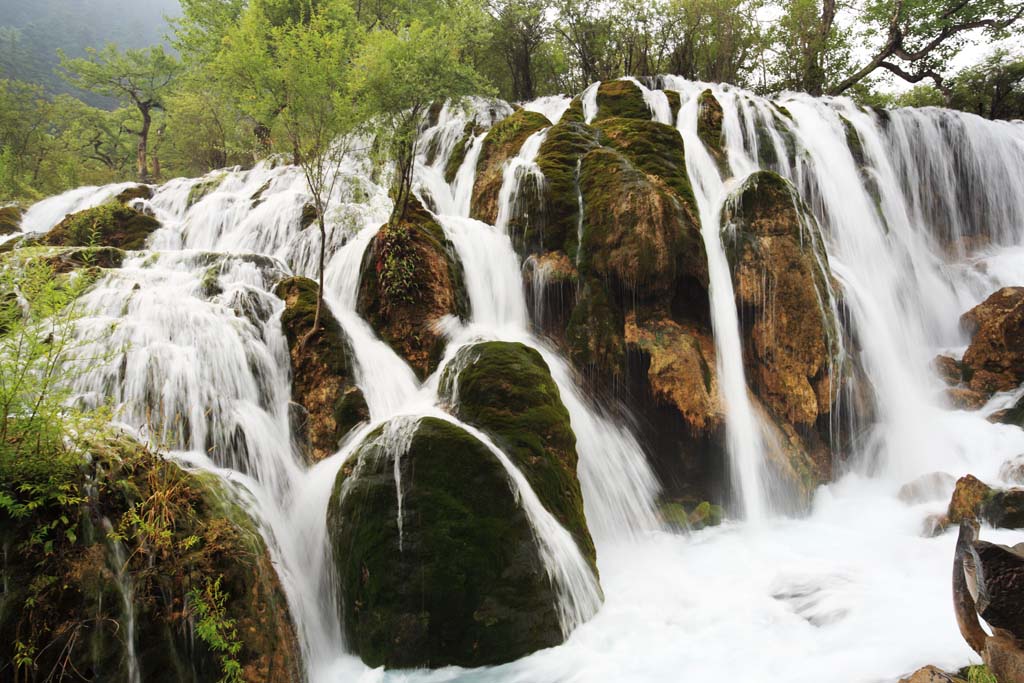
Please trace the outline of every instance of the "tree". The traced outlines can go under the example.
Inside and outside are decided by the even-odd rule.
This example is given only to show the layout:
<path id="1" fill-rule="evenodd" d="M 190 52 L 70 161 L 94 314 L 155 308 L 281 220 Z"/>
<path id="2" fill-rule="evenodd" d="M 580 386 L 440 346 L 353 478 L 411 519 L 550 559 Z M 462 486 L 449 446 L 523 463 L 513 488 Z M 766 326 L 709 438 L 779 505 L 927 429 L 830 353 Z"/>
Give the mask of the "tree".
<path id="1" fill-rule="evenodd" d="M 714 82 L 727 82 L 744 86 L 753 59 L 762 43 L 763 36 L 755 15 L 763 4 L 760 0 L 671 0 L 666 9 L 667 30 L 669 34 L 665 64 L 662 68 L 671 73 L 695 80 Z"/>
<path id="2" fill-rule="evenodd" d="M 395 206 L 391 221 L 396 221 L 403 215 L 411 192 L 415 142 L 419 127 L 431 103 L 458 99 L 471 94 L 487 94 L 489 90 L 473 67 L 463 62 L 464 52 L 460 35 L 446 26 L 428 26 L 414 20 L 407 28 L 398 31 L 376 30 L 369 33 L 354 66 L 351 96 L 357 107 L 357 118 L 376 139 L 378 148 L 396 167 L 392 189 Z"/>
<path id="3" fill-rule="evenodd" d="M 848 72 L 851 52 L 851 37 L 849 28 L 836 24 L 837 9 L 835 0 L 789 0 L 785 0 L 782 15 L 777 22 L 771 36 L 777 56 L 773 65 L 778 82 L 776 89 L 800 90 L 816 96 L 823 95 L 831 84 Z"/>
<path id="4" fill-rule="evenodd" d="M 160 46 L 143 49 L 131 49 L 121 52 L 112 42 L 100 51 L 88 49 L 86 58 L 69 59 L 63 52 L 59 53 L 64 77 L 71 85 L 102 95 L 118 98 L 122 103 L 136 107 L 141 120 L 139 128 L 131 132 L 138 137 L 137 150 L 137 171 L 140 181 L 147 182 L 149 178 L 147 152 L 154 111 L 163 107 L 164 99 L 180 71 L 180 63 Z"/>
<path id="5" fill-rule="evenodd" d="M 245 7 L 245 0 L 180 0 L 182 12 L 181 17 L 172 21 L 173 35 L 171 39 L 174 47 L 180 52 L 187 63 L 200 66 L 210 63 L 220 50 L 225 36 L 238 21 Z"/>
<path id="6" fill-rule="evenodd" d="M 988 40 L 996 40 L 1007 36 L 1009 31 L 1024 15 L 1024 3 L 1019 0 L 869 0 L 861 17 L 868 25 L 866 37 L 882 41 L 870 59 L 829 90 L 832 95 L 842 94 L 878 69 L 883 69 L 912 84 L 930 78 L 939 89 L 949 94 L 944 82 L 949 62 L 971 35 L 979 33 Z"/>
<path id="7" fill-rule="evenodd" d="M 327 235 L 325 216 L 328 204 L 340 176 L 338 165 L 349 150 L 356 121 L 348 91 L 351 62 L 361 34 L 354 13 L 344 7 L 314 9 L 306 24 L 290 23 L 271 31 L 276 50 L 275 68 L 279 71 L 279 80 L 285 84 L 285 102 L 280 114 L 280 123 L 298 157 L 315 210 L 320 236 L 318 275 L 319 282 L 316 312 L 310 336 L 319 330 L 323 298 Z"/>
<path id="8" fill-rule="evenodd" d="M 989 119 L 1024 119 L 1024 57 L 1014 55 L 1003 49 L 998 49 L 985 58 L 978 64 L 963 70 L 953 78 L 947 104 L 957 109 L 968 111 Z"/>
<path id="9" fill-rule="evenodd" d="M 494 35 L 511 78 L 511 99 L 519 101 L 528 101 L 536 97 L 533 57 L 548 36 L 550 29 L 545 0 L 490 0 L 488 8 L 495 20 L 496 25 Z"/>

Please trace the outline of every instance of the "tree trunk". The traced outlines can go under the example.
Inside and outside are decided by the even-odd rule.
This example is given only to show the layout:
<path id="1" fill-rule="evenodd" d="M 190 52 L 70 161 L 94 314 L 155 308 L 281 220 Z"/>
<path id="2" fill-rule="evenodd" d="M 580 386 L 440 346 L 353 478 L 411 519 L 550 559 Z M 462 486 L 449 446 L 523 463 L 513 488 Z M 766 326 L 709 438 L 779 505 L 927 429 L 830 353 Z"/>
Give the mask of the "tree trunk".
<path id="1" fill-rule="evenodd" d="M 137 171 L 140 182 L 145 183 L 149 182 L 149 177 L 147 160 L 148 138 L 152 120 L 149 106 L 140 106 L 139 108 L 143 119 L 141 128 L 138 134 L 137 161 Z"/>
<path id="2" fill-rule="evenodd" d="M 317 217 L 320 234 L 320 244 L 318 270 L 318 284 L 317 303 L 313 326 L 310 334 L 318 332 L 320 324 L 321 312 L 323 305 L 324 278 L 325 266 L 326 244 L 326 230 L 323 207 L 317 206 Z"/>

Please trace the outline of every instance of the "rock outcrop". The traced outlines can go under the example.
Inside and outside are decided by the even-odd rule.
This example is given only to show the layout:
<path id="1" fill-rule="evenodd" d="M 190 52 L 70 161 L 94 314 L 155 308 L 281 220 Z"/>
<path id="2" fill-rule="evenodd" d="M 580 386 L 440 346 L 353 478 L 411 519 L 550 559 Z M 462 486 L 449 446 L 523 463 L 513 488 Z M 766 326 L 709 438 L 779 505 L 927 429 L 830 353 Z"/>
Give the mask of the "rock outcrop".
<path id="1" fill-rule="evenodd" d="M 372 433 L 339 473 L 329 506 L 328 527 L 340 584 L 340 609 L 347 643 L 368 665 L 395 668 L 491 665 L 506 662 L 564 641 L 555 607 L 556 596 L 547 577 L 530 522 L 510 484 L 507 472 L 487 446 L 456 425 L 438 418 L 395 420 Z"/>
<path id="2" fill-rule="evenodd" d="M 67 216 L 43 237 L 42 243 L 51 246 L 81 247 L 100 246 L 112 247 L 125 250 L 135 250 L 144 249 L 150 235 L 161 226 L 158 220 L 135 209 L 116 202 L 111 202 Z"/>
<path id="3" fill-rule="evenodd" d="M 1024 380 L 1024 287 L 1007 287 L 996 292 L 961 317 L 961 324 L 972 333 L 972 340 L 959 365 L 962 390 L 954 394 L 954 402 L 965 407 L 979 407 L 995 393 L 1016 389 Z M 950 368 L 945 374 L 955 376 Z"/>
<path id="4" fill-rule="evenodd" d="M 242 681 L 284 683 L 303 679 L 301 654 L 285 597 L 266 547 L 256 525 L 224 482 L 213 475 L 190 472 L 122 438 L 94 444 L 88 460 L 75 465 L 58 455 L 37 454 L 3 466 L 0 487 L 13 501 L 0 515 L 0 541 L 5 559 L 0 570 L 5 588 L 0 604 L 0 669 L 19 672 L 19 680 L 47 680 L 52 671 L 67 670 L 89 680 L 127 680 L 130 657 L 126 637 L 133 632 L 135 657 L 142 680 L 211 681 L 236 668 Z M 60 480 L 65 498 L 51 498 L 12 518 L 8 512 L 32 497 L 25 484 L 53 485 Z M 133 605 L 130 618 L 123 608 L 125 598 Z"/>
<path id="5" fill-rule="evenodd" d="M 463 348 L 448 366 L 441 380 L 441 393 L 451 404 L 451 410 L 459 419 L 485 432 L 514 462 L 545 506 L 572 535 L 596 573 L 596 553 L 584 513 L 582 493 L 577 475 L 578 455 L 569 415 L 561 400 L 559 389 L 550 374 L 548 366 L 537 351 L 520 343 L 504 342 L 485 342 Z"/>
<path id="6" fill-rule="evenodd" d="M 22 217 L 24 212 L 20 206 L 16 205 L 7 205 L 0 208 L 0 237 L 20 232 L 20 226 Z"/>
<path id="7" fill-rule="evenodd" d="M 538 113 L 521 109 L 496 124 L 490 129 L 483 141 L 478 161 L 471 208 L 471 216 L 493 225 L 498 215 L 498 199 L 502 184 L 505 164 L 517 155 L 526 139 L 538 131 L 551 125 L 547 118 Z"/>
<path id="8" fill-rule="evenodd" d="M 947 522 L 951 524 L 959 524 L 964 521 L 976 520 L 985 522 L 995 527 L 1016 529 L 1024 528 L 1024 488 L 997 489 L 989 486 L 972 475 L 966 475 L 958 480 L 947 510 Z"/>
<path id="9" fill-rule="evenodd" d="M 355 385 L 350 344 L 340 325 L 326 305 L 321 312 L 320 329 L 311 335 L 316 311 L 318 286 L 316 282 L 303 277 L 293 277 L 280 282 L 274 293 L 286 303 L 280 321 L 288 343 L 291 362 L 292 390 L 292 433 L 310 462 L 318 462 L 336 452 L 342 439 L 353 427 L 369 418 L 369 411 L 361 390 Z"/>
<path id="10" fill-rule="evenodd" d="M 447 315 L 465 319 L 469 310 L 468 298 L 463 281 L 462 268 L 442 229 L 419 203 L 411 200 L 405 215 L 395 223 L 383 226 L 368 247 L 363 259 L 357 306 L 358 311 L 387 343 L 410 364 L 420 378 L 424 378 L 436 369 L 443 353 L 445 338 L 437 326 Z"/>

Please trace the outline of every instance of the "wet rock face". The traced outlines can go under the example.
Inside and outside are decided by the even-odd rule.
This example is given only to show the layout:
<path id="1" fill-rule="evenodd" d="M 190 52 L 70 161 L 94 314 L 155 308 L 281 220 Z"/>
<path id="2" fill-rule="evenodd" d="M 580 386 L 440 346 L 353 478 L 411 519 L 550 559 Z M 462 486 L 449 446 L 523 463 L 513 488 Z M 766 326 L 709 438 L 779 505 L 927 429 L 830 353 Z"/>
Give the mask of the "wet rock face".
<path id="1" fill-rule="evenodd" d="M 839 327 L 830 301 L 831 273 L 814 218 L 800 208 L 794 189 L 782 178 L 770 172 L 760 172 L 751 177 L 726 204 L 724 237 L 730 257 L 736 296 L 740 306 L 746 359 L 754 390 L 769 409 L 786 423 L 805 428 L 813 426 L 821 415 L 830 413 L 842 381 L 842 369 L 839 363 Z"/>
<path id="2" fill-rule="evenodd" d="M 594 123 L 609 118 L 628 118 L 648 121 L 652 118 L 651 111 L 644 100 L 641 90 L 633 82 L 626 80 L 603 81 L 598 88 L 596 101 L 598 106 L 598 111 Z"/>
<path id="3" fill-rule="evenodd" d="M 274 293 L 286 303 L 281 318 L 282 327 L 288 342 L 292 377 L 292 401 L 302 409 L 293 412 L 292 420 L 293 432 L 304 436 L 299 442 L 309 463 L 318 462 L 336 452 L 342 439 L 353 427 L 369 418 L 369 411 L 362 393 L 355 384 L 350 344 L 339 323 L 325 305 L 321 313 L 320 330 L 311 336 L 317 303 L 317 283 L 307 278 L 293 277 L 278 283 Z"/>
<path id="4" fill-rule="evenodd" d="M 724 115 L 721 105 L 710 89 L 702 91 L 698 101 L 698 113 L 697 130 L 698 136 L 704 144 L 709 153 L 719 166 L 724 169 L 727 163 L 727 159 L 723 144 L 723 131 L 722 127 Z"/>
<path id="5" fill-rule="evenodd" d="M 410 426 L 392 423 L 372 433 L 337 477 L 328 512 L 328 527 L 340 584 L 340 610 L 348 645 L 369 665 L 395 668 L 490 665 L 512 661 L 539 649 L 556 645 L 564 641 L 554 606 L 556 598 L 546 575 L 530 523 L 513 492 L 505 469 L 487 447 L 461 428 L 437 418 L 424 418 Z"/>
<path id="6" fill-rule="evenodd" d="M 521 109 L 492 127 L 483 141 L 477 166 L 477 173 L 473 191 L 471 216 L 488 223 L 492 224 L 497 220 L 499 194 L 502 186 L 504 167 L 509 160 L 517 156 L 526 139 L 536 132 L 551 125 L 547 118 L 538 113 Z"/>
<path id="7" fill-rule="evenodd" d="M 435 370 L 443 353 L 445 339 L 438 326 L 447 315 L 465 319 L 469 310 L 468 298 L 463 281 L 462 269 L 441 228 L 417 202 L 410 201 L 410 208 L 398 223 L 383 226 L 364 254 L 357 304 L 357 310 L 392 348 L 408 362 L 421 380 Z"/>
<path id="8" fill-rule="evenodd" d="M 20 206 L 13 205 L 0 207 L 0 237 L 19 232 L 20 228 L 21 219 L 24 212 Z"/>
<path id="9" fill-rule="evenodd" d="M 525 261 L 523 269 L 525 294 L 528 308 L 531 312 L 531 318 L 537 331 L 563 344 L 569 316 L 575 304 L 579 275 L 577 269 L 564 252 L 553 251 L 531 257 Z"/>
<path id="10" fill-rule="evenodd" d="M 65 668 L 88 680 L 127 680 L 126 616 L 123 610 L 121 573 L 131 585 L 136 654 L 141 680 L 172 680 L 193 683 L 220 679 L 224 674 L 222 652 L 213 647 L 212 639 L 197 635 L 197 625 L 212 612 L 217 634 L 238 648 L 232 657 L 246 683 L 284 683 L 303 679 L 301 654 L 284 593 L 258 528 L 225 484 L 212 475 L 188 472 L 124 439 L 94 445 L 91 459 L 70 483 L 71 493 L 85 499 L 72 521 L 73 538 L 62 534 L 51 553 L 28 540 L 56 512 L 49 503 L 16 520 L 5 518 L 0 535 L 6 558 L 0 571 L 6 589 L 0 601 L 0 667 L 9 672 L 20 669 L 22 680 L 50 680 L 49 673 Z M 13 665 L 18 640 L 31 648 L 33 661 L 27 668 Z M 107 530 L 117 532 L 121 549 L 117 552 Z M 54 577 L 52 581 L 36 582 L 38 576 Z M 224 628 L 232 620 L 233 631 Z M 10 482 L 0 482 L 6 491 Z"/>
<path id="11" fill-rule="evenodd" d="M 463 421 L 486 432 L 512 460 L 525 476 L 543 504 L 573 536 L 596 573 L 596 553 L 584 513 L 583 500 L 577 473 L 578 457 L 569 414 L 562 402 L 559 391 L 544 360 L 536 350 L 519 343 L 503 342 L 485 342 L 462 349 L 446 370 L 441 380 L 441 394 L 450 402 L 453 413 Z"/>
<path id="12" fill-rule="evenodd" d="M 997 392 L 1015 389 L 1024 381 L 1024 287 L 1007 287 L 996 292 L 983 302 L 963 315 L 960 323 L 973 332 L 972 340 L 962 360 L 962 375 L 969 389 L 985 399 Z"/>
<path id="13" fill-rule="evenodd" d="M 156 219 L 132 208 L 116 203 L 110 203 L 69 215 L 43 237 L 43 243 L 50 246 L 84 247 L 103 246 L 127 250 L 137 250 L 145 248 L 149 236 L 162 225 Z"/>
<path id="14" fill-rule="evenodd" d="M 997 528 L 1009 528 L 1013 529 L 1024 528 L 1024 488 L 995 489 L 989 486 L 971 475 L 966 475 L 958 480 L 947 511 L 948 522 L 953 524 L 972 519 L 983 521 Z"/>

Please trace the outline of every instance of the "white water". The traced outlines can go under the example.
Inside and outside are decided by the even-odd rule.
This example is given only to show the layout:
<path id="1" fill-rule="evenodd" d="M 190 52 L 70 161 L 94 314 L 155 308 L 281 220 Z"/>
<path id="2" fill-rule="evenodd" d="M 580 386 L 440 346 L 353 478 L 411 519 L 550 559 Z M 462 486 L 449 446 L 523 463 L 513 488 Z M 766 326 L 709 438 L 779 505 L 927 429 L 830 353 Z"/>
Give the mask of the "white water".
<path id="1" fill-rule="evenodd" d="M 733 488 L 744 518 L 753 524 L 762 521 L 767 511 L 763 486 L 765 462 L 763 429 L 750 401 L 744 370 L 739 324 L 730 268 L 720 234 L 722 208 L 732 184 L 724 182 L 715 163 L 697 135 L 699 108 L 698 98 L 702 89 L 699 85 L 681 82 L 681 95 L 686 99 L 682 103 L 677 126 L 685 145 L 687 170 L 696 198 L 708 265 L 710 303 L 715 343 L 718 376 L 725 409 L 727 444 Z"/>
<path id="2" fill-rule="evenodd" d="M 925 516 L 944 509 L 942 499 L 909 506 L 894 498 L 899 485 L 935 469 L 997 483 L 1000 463 L 1024 451 L 1024 431 L 987 422 L 981 414 L 947 409 L 928 361 L 938 350 L 962 349 L 967 341 L 956 325 L 959 314 L 1002 285 L 1024 284 L 1024 133 L 1022 126 L 933 110 L 893 112 L 886 125 L 847 104 L 789 95 L 780 102 L 794 117 L 787 120 L 772 104 L 740 91 L 715 87 L 724 109 L 730 179 L 723 179 L 691 137 L 693 118 L 684 103 L 704 86 L 674 82 L 685 98 L 680 120 L 692 182 L 715 216 L 724 191 L 760 165 L 766 151 L 751 127 L 763 122 L 776 160 L 772 168 L 793 181 L 821 224 L 829 259 L 846 299 L 879 409 L 880 422 L 861 438 L 849 475 L 819 491 L 806 519 L 768 518 L 756 525 L 736 521 L 686 537 L 649 530 L 654 483 L 634 439 L 583 398 L 565 361 L 529 335 L 516 256 L 502 231 L 466 219 L 475 158 L 471 150 L 443 205 L 440 186 L 418 170 L 418 190 L 434 196 L 442 224 L 464 263 L 473 309 L 470 325 L 452 324 L 447 359 L 472 340 L 500 338 L 531 344 L 543 354 L 559 387 L 577 436 L 586 513 L 597 542 L 605 604 L 562 645 L 502 667 L 476 671 L 372 672 L 344 651 L 333 605 L 324 513 L 337 470 L 373 426 L 362 427 L 333 457 L 308 469 L 291 450 L 286 419 L 288 380 L 275 298 L 265 292 L 274 270 L 309 273 L 317 237 L 297 228 L 305 195 L 288 166 L 229 172 L 222 186 L 191 208 L 184 207 L 193 181 L 171 181 L 149 202 L 166 226 L 152 240 L 161 249 L 208 248 L 220 251 L 260 251 L 277 259 L 260 265 L 226 256 L 218 274 L 224 292 L 204 299 L 199 286 L 209 265 L 194 251 L 133 258 L 92 292 L 96 330 L 114 329 L 104 350 L 123 362 L 100 367 L 82 393 L 112 396 L 134 427 L 173 444 L 181 461 L 209 469 L 247 491 L 289 597 L 312 681 L 706 681 L 891 681 L 925 663 L 954 668 L 973 660 L 952 618 L 949 578 L 955 531 L 930 540 L 918 535 Z M 407 365 L 354 313 L 361 255 L 391 207 L 384 193 L 356 173 L 357 164 L 333 203 L 329 303 L 351 338 L 374 425 L 393 416 L 435 413 L 436 376 L 421 386 Z M 103 202 L 114 190 L 76 190 L 32 208 L 25 229 L 45 231 L 71 208 Z M 838 116 L 841 111 L 861 135 L 877 202 L 855 166 Z M 996 241 L 980 252 L 942 249 L 936 236 L 982 232 Z M 596 116 L 596 86 L 583 98 L 587 120 Z M 985 539 L 1014 543 L 1018 534 L 983 530 Z M 182 415 L 188 418 L 190 433 L 164 429 Z M 264 203 L 252 208 L 252 195 L 270 180 Z M 801 153 L 787 159 L 784 138 L 792 136 Z M 713 304 L 727 318 L 728 296 Z M 716 345 L 724 342 L 716 317 Z M 745 397 L 745 382 L 732 390 Z M 219 445 L 207 458 L 206 443 Z"/>

